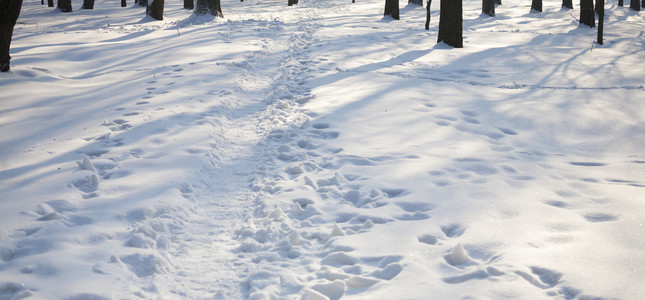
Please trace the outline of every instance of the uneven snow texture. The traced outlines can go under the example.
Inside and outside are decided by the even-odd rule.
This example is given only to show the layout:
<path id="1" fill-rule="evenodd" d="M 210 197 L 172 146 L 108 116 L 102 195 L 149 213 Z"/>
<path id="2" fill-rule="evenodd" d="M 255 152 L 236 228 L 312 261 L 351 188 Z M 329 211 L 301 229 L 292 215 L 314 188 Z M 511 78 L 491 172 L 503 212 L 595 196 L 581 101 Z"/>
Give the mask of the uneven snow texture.
<path id="1" fill-rule="evenodd" d="M 503 2 L 495 17 L 480 16 L 480 2 L 464 1 L 464 49 L 452 49 L 436 42 L 439 1 L 433 1 L 431 29 L 424 31 L 425 9 L 411 4 L 401 8 L 401 21 L 382 17 L 382 1 L 301 0 L 297 6 L 255 0 L 222 2 L 225 18 L 193 16 L 179 1 L 167 2 L 163 22 L 147 18 L 142 7 L 121 8 L 119 0 L 98 1 L 93 11 L 79 8 L 65 14 L 34 1 L 25 2 L 12 42 L 12 71 L 0 75 L 0 299 L 489 299 L 645 299 L 645 100 L 643 15 L 611 2 L 606 4 L 605 45 L 595 44 L 595 30 L 576 24 L 577 10 L 561 10 L 559 1 L 545 1 L 543 13 L 530 12 L 530 3 Z"/>

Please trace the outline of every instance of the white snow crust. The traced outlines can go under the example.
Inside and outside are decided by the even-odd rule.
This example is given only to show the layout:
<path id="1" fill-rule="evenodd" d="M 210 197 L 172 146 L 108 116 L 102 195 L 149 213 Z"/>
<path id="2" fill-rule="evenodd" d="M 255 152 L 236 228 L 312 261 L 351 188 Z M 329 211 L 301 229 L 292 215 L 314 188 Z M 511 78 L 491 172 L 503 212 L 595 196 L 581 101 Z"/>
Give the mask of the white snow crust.
<path id="1" fill-rule="evenodd" d="M 146 17 L 144 7 L 121 8 L 118 0 L 97 1 L 94 9 L 62 13 L 36 1 L 25 1 L 13 36 L 11 72 L 0 74 L 0 299 L 602 299 L 645 299 L 645 30 L 645 16 L 609 1 L 606 6 L 605 45 L 595 44 L 596 29 L 577 25 L 578 8 L 563 11 L 560 1 L 544 1 L 544 13 L 530 13 L 530 1 L 503 1 L 494 17 L 480 16 L 481 2 L 464 0 L 464 49 L 455 49 L 436 43 L 440 1 L 433 1 L 430 31 L 423 30 L 426 9 L 401 2 L 401 21 L 382 16 L 382 0 L 303 0 L 289 8 L 283 1 L 222 0 L 224 18 L 196 16 L 179 1 L 167 1 L 162 22 Z"/>

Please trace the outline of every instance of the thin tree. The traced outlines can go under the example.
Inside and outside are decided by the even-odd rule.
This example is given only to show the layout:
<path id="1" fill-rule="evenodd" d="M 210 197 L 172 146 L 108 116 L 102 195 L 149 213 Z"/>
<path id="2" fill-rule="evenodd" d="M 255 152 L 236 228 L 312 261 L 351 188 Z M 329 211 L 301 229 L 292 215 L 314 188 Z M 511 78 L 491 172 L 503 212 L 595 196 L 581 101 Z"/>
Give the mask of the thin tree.
<path id="1" fill-rule="evenodd" d="M 623 7 L 624 5 L 624 1 L 623 0 L 619 0 L 618 2 L 618 6 Z"/>
<path id="2" fill-rule="evenodd" d="M 57 6 L 60 10 L 62 12 L 72 12 L 72 5 L 71 0 L 58 0 L 57 2 Z"/>
<path id="3" fill-rule="evenodd" d="M 572 0 L 562 0 L 562 8 L 574 9 L 573 8 L 573 4 Z"/>
<path id="4" fill-rule="evenodd" d="M 54 1 L 52 0 L 48 0 L 48 7 L 54 7 Z"/>
<path id="5" fill-rule="evenodd" d="M 157 20 L 163 20 L 164 0 L 152 0 L 150 4 L 146 9 L 146 14 Z"/>
<path id="6" fill-rule="evenodd" d="M 292 6 L 296 4 L 298 4 L 298 0 L 288 0 L 288 6 Z"/>
<path id="7" fill-rule="evenodd" d="M 580 0 L 580 23 L 583 24 L 587 25 L 590 27 L 595 27 L 595 14 L 594 9 L 593 0 Z"/>
<path id="8" fill-rule="evenodd" d="M 121 0 L 121 7 L 126 7 L 127 5 L 127 4 L 126 0 Z"/>
<path id="9" fill-rule="evenodd" d="M 531 11 L 539 12 L 543 12 L 543 4 L 542 0 L 532 0 L 531 9 Z"/>
<path id="10" fill-rule="evenodd" d="M 212 14 L 210 15 L 216 16 L 223 17 L 223 14 L 221 8 L 220 0 L 196 0 L 194 11 L 195 14 L 199 15 Z"/>
<path id="11" fill-rule="evenodd" d="M 495 16 L 495 4 L 494 0 L 482 0 L 482 13 L 492 17 Z"/>
<path id="12" fill-rule="evenodd" d="M 9 51 L 14 27 L 19 16 L 22 4 L 22 0 L 0 0 L 0 72 L 6 72 L 10 70 L 10 59 L 11 59 Z"/>
<path id="13" fill-rule="evenodd" d="M 408 3 L 410 3 L 418 5 L 422 7 L 423 7 L 423 0 L 408 0 Z"/>
<path id="14" fill-rule="evenodd" d="M 427 2 L 426 11 L 427 12 L 426 16 L 425 29 L 428 30 L 429 30 L 429 26 L 431 19 L 431 4 L 432 0 L 428 0 Z"/>
<path id="15" fill-rule="evenodd" d="M 597 43 L 601 45 L 603 45 L 603 35 L 604 15 L 604 0 L 596 0 L 596 10 L 598 14 L 598 18 L 599 18 L 598 22 Z"/>
<path id="16" fill-rule="evenodd" d="M 399 0 L 385 0 L 385 3 L 384 16 L 390 16 L 396 20 L 400 20 L 399 13 Z"/>
<path id="17" fill-rule="evenodd" d="M 640 5 L 640 0 L 631 0 L 630 3 L 630 9 L 636 11 L 640 11 L 641 3 Z"/>
<path id="18" fill-rule="evenodd" d="M 455 48 L 463 48 L 463 13 L 462 0 L 441 0 L 440 9 L 440 16 L 438 38 L 437 43 L 443 42 Z"/>

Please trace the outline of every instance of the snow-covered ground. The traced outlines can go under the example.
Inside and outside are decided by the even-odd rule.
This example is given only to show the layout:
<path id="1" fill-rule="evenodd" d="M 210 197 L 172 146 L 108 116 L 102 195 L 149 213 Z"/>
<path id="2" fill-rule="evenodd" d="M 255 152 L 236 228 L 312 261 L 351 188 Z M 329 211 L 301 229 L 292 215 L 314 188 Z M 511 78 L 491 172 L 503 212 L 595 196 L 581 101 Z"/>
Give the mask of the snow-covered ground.
<path id="1" fill-rule="evenodd" d="M 151 20 L 139 6 L 121 8 L 118 0 L 98 1 L 94 9 L 64 14 L 34 1 L 26 1 L 14 33 L 11 72 L 0 74 L 0 299 L 469 299 L 645 299 L 645 61 L 644 15 L 607 2 L 604 46 L 595 44 L 596 30 L 576 25 L 577 10 L 560 10 L 560 1 L 544 1 L 545 13 L 529 13 L 530 1 L 504 1 L 494 18 L 480 16 L 481 1 L 464 1 L 464 49 L 453 49 L 436 43 L 439 1 L 433 1 L 431 30 L 423 30 L 426 9 L 401 2 L 401 21 L 382 17 L 383 0 L 304 0 L 289 8 L 285 1 L 223 0 L 224 18 L 196 17 L 178 1 L 166 2 L 165 21 Z"/>

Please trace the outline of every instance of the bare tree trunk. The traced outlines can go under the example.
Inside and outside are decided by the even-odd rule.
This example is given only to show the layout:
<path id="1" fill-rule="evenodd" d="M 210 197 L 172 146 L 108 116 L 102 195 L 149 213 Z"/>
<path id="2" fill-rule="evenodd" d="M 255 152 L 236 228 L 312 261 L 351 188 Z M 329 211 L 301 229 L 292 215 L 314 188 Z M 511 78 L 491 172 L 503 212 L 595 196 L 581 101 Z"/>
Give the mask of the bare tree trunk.
<path id="1" fill-rule="evenodd" d="M 542 0 L 532 0 L 531 9 L 531 11 L 542 12 L 543 12 L 543 5 Z"/>
<path id="2" fill-rule="evenodd" d="M 164 0 L 153 0 L 150 4 L 146 9 L 146 14 L 157 20 L 163 20 Z"/>
<path id="3" fill-rule="evenodd" d="M 54 7 L 54 1 L 52 0 L 48 0 L 48 7 Z"/>
<path id="4" fill-rule="evenodd" d="M 135 4 L 137 4 L 143 7 L 147 7 L 148 5 L 148 0 L 135 0 Z"/>
<path id="5" fill-rule="evenodd" d="M 418 5 L 422 7 L 423 7 L 423 0 L 408 0 L 408 3 L 410 3 Z"/>
<path id="6" fill-rule="evenodd" d="M 432 0 L 428 0 L 427 3 L 426 9 L 427 13 L 426 16 L 425 29 L 428 30 L 429 30 L 429 26 L 431 19 L 431 4 Z"/>
<path id="7" fill-rule="evenodd" d="M 482 13 L 492 17 L 495 16 L 495 4 L 494 0 L 482 0 Z"/>
<path id="8" fill-rule="evenodd" d="M 437 43 L 443 42 L 455 48 L 463 48 L 463 13 L 462 0 L 441 0 L 440 9 L 440 16 L 438 38 Z"/>
<path id="9" fill-rule="evenodd" d="M 82 8 L 85 9 L 93 9 L 95 1 L 96 0 L 84 0 L 83 3 Z"/>
<path id="10" fill-rule="evenodd" d="M 293 6 L 294 4 L 298 4 L 298 0 L 288 0 L 288 6 Z"/>
<path id="11" fill-rule="evenodd" d="M 624 5 L 624 1 L 623 0 L 619 0 L 618 2 L 618 6 L 623 7 Z"/>
<path id="12" fill-rule="evenodd" d="M 604 15 L 604 0 L 597 0 L 596 5 L 596 10 L 598 13 L 598 19 L 599 17 L 598 24 L 597 43 L 601 45 L 603 45 L 603 35 Z"/>
<path id="13" fill-rule="evenodd" d="M 208 14 L 215 16 L 223 17 L 223 14 L 221 8 L 220 0 L 197 0 L 195 4 L 195 6 L 194 13 L 199 15 Z"/>
<path id="14" fill-rule="evenodd" d="M 194 0 L 184 0 L 184 8 L 187 9 L 194 9 Z"/>
<path id="15" fill-rule="evenodd" d="M 572 0 L 563 0 L 562 3 L 562 8 L 564 8 L 573 9 L 573 5 Z"/>
<path id="16" fill-rule="evenodd" d="M 640 0 L 631 0 L 630 3 L 630 9 L 636 11 L 640 11 L 641 3 L 640 5 Z"/>
<path id="17" fill-rule="evenodd" d="M 19 16 L 22 4 L 22 0 L 18 0 L 14 1 L 0 1 L 0 72 L 6 72 L 10 70 L 10 59 L 11 59 L 9 51 L 14 27 Z"/>
<path id="18" fill-rule="evenodd" d="M 502 5 L 502 1 L 500 0 L 496 0 L 494 1 L 496 5 Z"/>
<path id="19" fill-rule="evenodd" d="M 389 15 L 396 20 L 400 20 L 399 13 L 399 0 L 385 0 L 385 5 L 384 16 L 388 16 Z"/>
<path id="20" fill-rule="evenodd" d="M 121 7 L 126 7 L 127 5 L 127 4 L 126 0 L 121 0 Z"/>
<path id="21" fill-rule="evenodd" d="M 62 11 L 60 12 L 72 12 L 72 5 L 71 0 L 58 0 L 57 4 L 59 9 Z"/>
<path id="22" fill-rule="evenodd" d="M 587 25 L 591 27 L 595 27 L 595 14 L 593 4 L 593 0 L 580 0 L 580 23 L 583 24 Z"/>

